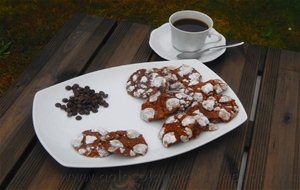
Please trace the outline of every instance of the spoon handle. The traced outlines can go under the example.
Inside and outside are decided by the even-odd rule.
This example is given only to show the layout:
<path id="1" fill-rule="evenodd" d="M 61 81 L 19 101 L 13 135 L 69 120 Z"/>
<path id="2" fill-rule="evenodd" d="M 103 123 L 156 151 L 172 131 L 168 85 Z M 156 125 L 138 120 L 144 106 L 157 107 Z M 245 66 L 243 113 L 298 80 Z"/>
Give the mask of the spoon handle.
<path id="1" fill-rule="evenodd" d="M 240 42 L 238 43 L 227 45 L 221 45 L 212 47 L 202 50 L 198 51 L 197 53 L 202 53 L 210 50 L 222 48 L 227 48 L 239 46 L 244 44 L 244 42 Z"/>
<path id="2" fill-rule="evenodd" d="M 238 43 L 227 45 L 221 45 L 207 48 L 199 51 L 193 52 L 183 52 L 177 55 L 177 58 L 180 59 L 199 59 L 202 55 L 202 53 L 210 50 L 223 48 L 227 48 L 239 46 L 244 44 L 244 42 L 240 42 Z"/>

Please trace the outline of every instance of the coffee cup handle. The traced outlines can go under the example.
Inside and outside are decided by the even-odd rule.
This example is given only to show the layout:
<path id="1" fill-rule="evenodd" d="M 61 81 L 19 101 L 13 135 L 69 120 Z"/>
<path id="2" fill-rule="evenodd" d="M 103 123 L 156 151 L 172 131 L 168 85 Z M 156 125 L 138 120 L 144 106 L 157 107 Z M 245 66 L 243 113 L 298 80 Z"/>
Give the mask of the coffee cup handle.
<path id="1" fill-rule="evenodd" d="M 204 44 L 210 44 L 219 42 L 223 39 L 222 38 L 220 34 L 211 33 L 213 32 L 209 31 L 208 37 L 212 38 L 210 37 L 215 36 L 217 37 L 217 40 L 206 43 Z"/>

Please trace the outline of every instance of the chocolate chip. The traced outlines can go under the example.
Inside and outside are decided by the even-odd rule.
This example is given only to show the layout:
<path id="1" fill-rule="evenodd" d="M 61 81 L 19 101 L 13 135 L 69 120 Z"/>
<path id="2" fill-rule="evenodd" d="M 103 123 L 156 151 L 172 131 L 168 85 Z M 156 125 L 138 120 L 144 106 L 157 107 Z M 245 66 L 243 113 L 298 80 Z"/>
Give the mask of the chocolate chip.
<path id="1" fill-rule="evenodd" d="M 81 120 L 83 118 L 80 116 L 76 116 L 76 118 L 75 116 L 76 120 Z"/>
<path id="2" fill-rule="evenodd" d="M 76 89 L 80 86 L 78 84 L 73 84 L 72 89 Z"/>
<path id="3" fill-rule="evenodd" d="M 61 104 L 60 103 L 56 103 L 55 106 L 59 108 L 61 107 Z"/>
<path id="4" fill-rule="evenodd" d="M 68 85 L 64 88 L 69 91 L 70 89 L 71 91 L 72 87 Z"/>
<path id="5" fill-rule="evenodd" d="M 103 105 L 106 109 L 109 105 L 106 101 Z"/>
<path id="6" fill-rule="evenodd" d="M 67 98 L 63 98 L 62 101 L 63 103 L 67 103 L 68 101 L 68 99 Z"/>
<path id="7" fill-rule="evenodd" d="M 74 95 L 73 95 L 68 98 L 64 98 L 63 97 L 62 102 L 66 104 L 56 103 L 55 106 L 58 107 L 67 112 L 68 117 L 75 116 L 76 120 L 81 120 L 82 116 L 77 116 L 77 114 L 82 115 L 88 115 L 91 113 L 89 112 L 97 113 L 100 106 L 107 107 L 110 105 L 103 99 L 109 97 L 107 96 L 109 95 L 102 91 L 99 91 L 99 93 L 95 93 L 97 92 L 89 87 L 90 86 L 81 87 L 77 84 L 72 84 L 74 85 L 70 86 L 69 85 L 64 88 L 67 90 L 72 90 L 72 91 Z"/>

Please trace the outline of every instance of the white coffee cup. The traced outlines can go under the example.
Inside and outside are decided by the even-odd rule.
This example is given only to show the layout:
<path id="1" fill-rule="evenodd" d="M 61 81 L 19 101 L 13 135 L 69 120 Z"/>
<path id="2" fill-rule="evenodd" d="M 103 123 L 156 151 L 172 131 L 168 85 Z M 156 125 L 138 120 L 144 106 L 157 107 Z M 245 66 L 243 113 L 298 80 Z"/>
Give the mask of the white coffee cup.
<path id="1" fill-rule="evenodd" d="M 217 40 L 213 42 L 208 42 L 211 43 L 215 43 L 221 40 L 221 36 L 216 34 L 212 34 L 211 30 L 213 27 L 213 20 L 207 15 L 201 12 L 189 10 L 182 10 L 184 11 L 179 11 L 172 14 L 169 18 L 169 22 L 171 29 L 171 41 L 174 48 L 180 51 L 185 52 L 191 52 L 196 51 L 202 49 L 203 46 L 207 44 L 206 42 L 206 38 L 212 35 L 213 35 L 217 36 Z M 175 22 L 182 19 L 190 19 L 199 20 L 207 24 L 208 28 L 208 29 L 198 32 L 190 32 L 182 30 L 174 26 Z"/>

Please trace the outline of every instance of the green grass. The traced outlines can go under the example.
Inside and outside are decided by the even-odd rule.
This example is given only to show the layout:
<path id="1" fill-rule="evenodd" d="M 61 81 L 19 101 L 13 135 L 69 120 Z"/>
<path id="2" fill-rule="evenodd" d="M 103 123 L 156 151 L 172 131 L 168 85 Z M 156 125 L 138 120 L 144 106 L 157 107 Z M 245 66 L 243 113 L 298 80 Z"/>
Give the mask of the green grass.
<path id="1" fill-rule="evenodd" d="M 139 0 L 124 0 L 114 1 L 110 0 L 92 1 L 70 1 L 66 0 L 56 1 L 30 1 L 0 0 L 0 43 L 12 43 L 10 48 L 8 48 L 9 54 L 4 58 L 0 58 L 0 96 L 9 88 L 20 74 L 32 61 L 41 51 L 44 46 L 55 34 L 62 25 L 75 13 L 80 12 L 120 20 L 126 20 L 151 25 L 155 27 L 167 22 L 169 15 L 176 11 L 185 9 L 196 10 L 204 12 L 211 16 L 214 21 L 214 27 L 228 39 L 241 40 L 254 44 L 292 50 L 300 52 L 300 1 L 296 0 L 230 0 L 203 0 L 199 1 L 191 0 L 164 1 L 152 0 L 145 1 Z"/>

